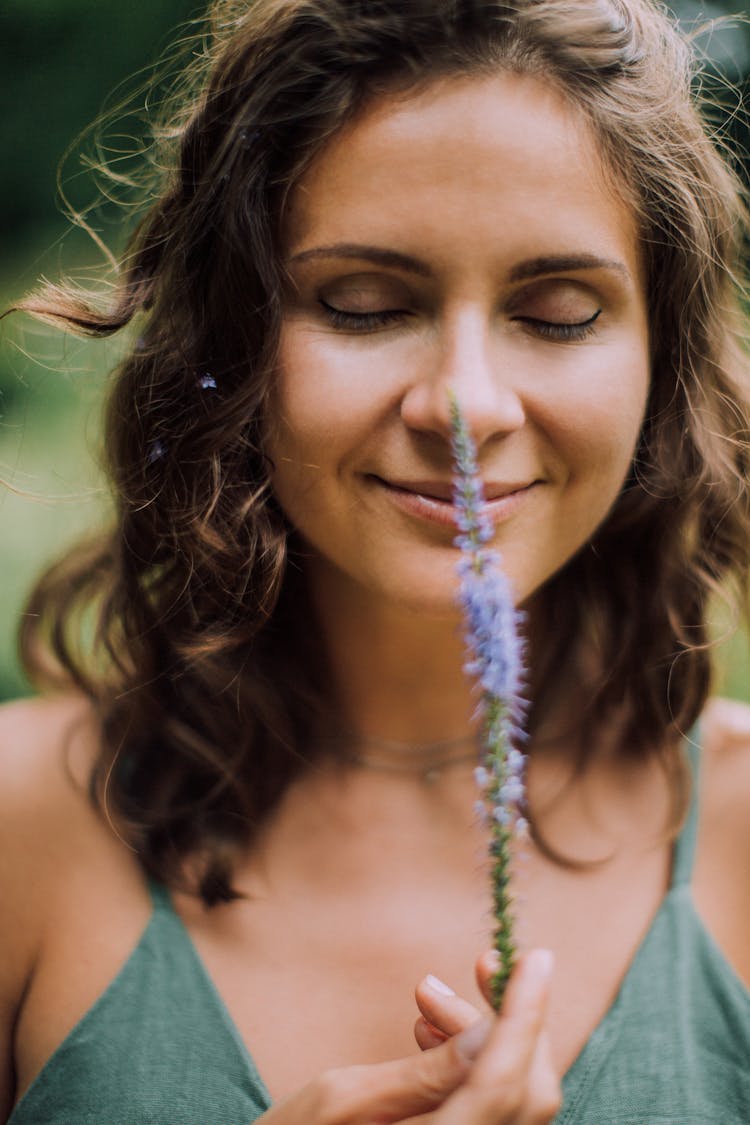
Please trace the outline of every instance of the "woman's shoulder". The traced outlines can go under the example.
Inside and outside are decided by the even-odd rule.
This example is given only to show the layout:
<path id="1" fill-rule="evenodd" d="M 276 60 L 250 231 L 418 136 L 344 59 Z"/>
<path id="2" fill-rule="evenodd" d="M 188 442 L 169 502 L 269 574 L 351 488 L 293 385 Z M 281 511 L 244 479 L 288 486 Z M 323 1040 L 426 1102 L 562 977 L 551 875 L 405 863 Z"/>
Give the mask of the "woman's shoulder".
<path id="1" fill-rule="evenodd" d="M 745 877 L 750 866 L 750 706 L 744 702 L 718 697 L 711 700 L 704 711 L 700 726 L 702 746 L 700 781 L 701 817 L 703 827 L 741 867 L 750 890 L 750 879 Z"/>
<path id="2" fill-rule="evenodd" d="M 38 838 L 43 835 L 48 819 L 53 821 L 84 805 L 88 775 L 95 756 L 98 740 L 93 712 L 87 701 L 78 695 L 19 700 L 0 707 L 0 833 L 24 831 L 33 820 Z"/>
<path id="3" fill-rule="evenodd" d="M 750 705 L 728 699 L 715 697 L 707 705 L 701 721 L 700 820 L 693 888 L 696 905 L 719 944 L 746 984 L 750 987 L 750 825 Z"/>
<path id="4" fill-rule="evenodd" d="M 726 698 L 713 698 L 707 706 L 700 725 L 702 745 L 700 787 L 702 829 L 718 850 L 716 859 L 742 872 L 749 891 L 748 905 L 750 909 L 750 880 L 746 877 L 750 868 L 750 705 Z"/>
<path id="5" fill-rule="evenodd" d="M 69 731 L 91 719 L 82 700 L 71 699 L 20 701 L 0 706 L 0 896 L 3 906 L 0 928 L 0 1118 L 9 1107 L 13 1081 L 10 1067 L 12 1034 L 44 942 L 56 890 L 64 881 L 67 865 L 66 854 L 78 832 L 79 812 L 85 803 L 73 780 L 74 773 L 66 778 L 65 749 Z"/>
<path id="6" fill-rule="evenodd" d="M 69 693 L 23 698 L 0 704 L 0 750 L 4 760 L 13 747 L 49 746 L 54 741 L 58 742 L 71 725 L 79 725 L 87 721 L 91 728 L 93 724 L 93 709 L 88 699 L 78 693 Z"/>
<path id="7" fill-rule="evenodd" d="M 703 729 L 710 739 L 715 740 L 715 749 L 732 748 L 737 749 L 743 746 L 750 751 L 750 704 L 732 699 L 717 696 L 710 699 L 703 712 L 701 723 Z"/>
<path id="8" fill-rule="evenodd" d="M 12 928 L 24 945 L 23 955 L 32 957 L 35 937 L 41 942 L 46 928 L 65 902 L 73 901 L 83 882 L 111 876 L 116 866 L 125 873 L 134 866 L 132 856 L 102 815 L 89 795 L 89 778 L 99 745 L 98 725 L 91 705 L 80 696 L 71 695 L 18 701 L 0 706 L 0 885 L 5 917 L 14 917 L 19 923 Z M 10 927 L 1 936 L 4 947 L 9 939 Z"/>
<path id="9" fill-rule="evenodd" d="M 95 711 L 85 699 L 71 695 L 19 701 L 0 707 L 0 899 L 3 905 L 0 926 L 0 1121 L 10 1102 L 15 1081 L 9 1060 L 14 1057 L 21 1074 L 38 1069 L 39 1060 L 48 1057 L 49 1039 L 59 1041 L 101 991 L 134 944 L 151 907 L 143 874 L 133 854 L 90 796 L 89 778 L 101 744 Z"/>
<path id="10" fill-rule="evenodd" d="M 709 701 L 702 715 L 700 726 L 702 746 L 702 776 L 707 798 L 722 799 L 728 809 L 737 804 L 744 811 L 744 821 L 748 827 L 748 838 L 750 839 L 750 761 L 750 705 L 736 700 L 715 696 Z"/>
<path id="11" fill-rule="evenodd" d="M 16 916 L 23 919 L 27 935 L 35 930 L 34 917 L 50 892 L 56 869 L 58 877 L 82 842 L 95 828 L 87 793 L 86 778 L 95 752 L 95 726 L 90 706 L 78 696 L 14 701 L 0 707 L 0 892 L 5 903 L 12 903 Z"/>

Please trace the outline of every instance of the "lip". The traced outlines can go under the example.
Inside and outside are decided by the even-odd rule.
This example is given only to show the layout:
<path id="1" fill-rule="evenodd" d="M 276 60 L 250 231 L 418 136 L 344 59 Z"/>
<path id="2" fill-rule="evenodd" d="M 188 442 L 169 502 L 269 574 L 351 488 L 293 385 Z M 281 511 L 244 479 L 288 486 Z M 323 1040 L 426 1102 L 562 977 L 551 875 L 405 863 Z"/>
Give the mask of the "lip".
<path id="1" fill-rule="evenodd" d="M 458 531 L 457 512 L 452 499 L 452 482 L 433 480 L 388 480 L 374 475 L 373 480 L 382 488 L 396 506 L 411 516 Z M 495 524 L 509 517 L 525 502 L 529 495 L 540 482 L 534 480 L 523 482 L 486 482 L 485 487 L 486 502 L 483 507 L 483 514 Z"/>
<path id="2" fill-rule="evenodd" d="M 401 480 L 397 479 L 387 480 L 382 479 L 384 484 L 394 488 L 450 503 L 453 497 L 453 481 L 435 480 Z M 505 497 L 512 493 L 520 491 L 530 486 L 529 480 L 522 482 L 483 482 L 485 498 L 488 502 Z"/>

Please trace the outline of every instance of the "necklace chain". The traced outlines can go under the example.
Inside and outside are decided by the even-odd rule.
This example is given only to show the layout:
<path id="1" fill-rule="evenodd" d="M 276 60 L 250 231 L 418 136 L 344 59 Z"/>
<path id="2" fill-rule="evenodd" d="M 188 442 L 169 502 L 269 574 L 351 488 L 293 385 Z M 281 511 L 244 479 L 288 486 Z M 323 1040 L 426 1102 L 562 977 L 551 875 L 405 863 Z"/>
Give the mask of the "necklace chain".
<path id="1" fill-rule="evenodd" d="M 379 738 L 375 736 L 358 735 L 342 736 L 336 743 L 346 747 L 343 757 L 353 767 L 419 777 L 426 785 L 435 785 L 447 768 L 461 764 L 478 763 L 478 749 L 477 736 L 472 734 L 426 743 L 405 743 Z M 375 753 L 368 753 L 368 748 L 386 751 L 389 756 L 379 756 Z"/>

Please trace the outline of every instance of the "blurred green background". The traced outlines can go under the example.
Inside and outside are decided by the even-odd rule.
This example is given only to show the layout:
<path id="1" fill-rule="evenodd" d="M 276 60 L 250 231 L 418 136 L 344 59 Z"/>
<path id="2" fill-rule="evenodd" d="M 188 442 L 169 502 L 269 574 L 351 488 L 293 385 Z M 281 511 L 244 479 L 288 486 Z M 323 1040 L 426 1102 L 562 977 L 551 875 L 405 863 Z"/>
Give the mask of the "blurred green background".
<path id="1" fill-rule="evenodd" d="M 154 63 L 173 39 L 195 31 L 187 22 L 204 10 L 199 0 L 0 0 L 0 59 L 5 109 L 0 118 L 0 308 L 27 292 L 42 275 L 52 279 L 66 271 L 100 267 L 103 260 L 87 235 L 70 228 L 55 187 L 59 166 L 65 194 L 75 207 L 86 207 L 97 192 L 75 140 L 83 130 L 145 80 L 144 69 Z M 118 357 L 115 343 L 81 342 L 16 315 L 0 323 L 0 518 L 0 700 L 27 692 L 15 658 L 15 631 L 22 600 L 35 573 L 82 532 L 105 519 L 106 503 L 98 470 L 99 412 L 108 372 Z M 91 218 L 109 247 L 122 245 L 125 224 L 119 208 L 103 206 Z M 112 128 L 108 145 L 133 149 L 144 132 L 144 114 L 131 113 Z M 91 155 L 95 141 L 87 136 L 82 151 Z"/>
<path id="2" fill-rule="evenodd" d="M 5 109 L 0 118 L 0 305 L 2 309 L 30 289 L 41 275 L 53 278 L 65 271 L 84 271 L 103 262 L 91 241 L 63 218 L 55 187 L 58 167 L 71 144 L 61 175 L 66 196 L 79 208 L 93 199 L 93 182 L 74 140 L 106 107 L 120 103 L 131 77 L 156 60 L 171 40 L 192 33 L 189 21 L 203 13 L 202 0 L 128 0 L 127 4 L 101 0 L 0 0 L 0 59 Z M 82 532 L 106 519 L 106 499 L 98 469 L 99 413 L 108 373 L 118 356 L 116 343 L 84 343 L 37 325 L 25 317 L 12 316 L 0 325 L 0 701 L 28 692 L 15 658 L 15 629 L 25 593 L 37 571 Z M 705 39 L 706 49 L 735 83 L 750 71 L 750 38 L 744 26 L 713 33 Z M 724 691 L 750 700 L 750 676 L 744 640 L 736 639 L 723 648 Z M 122 244 L 125 224 L 118 208 L 104 205 L 93 215 L 93 223 L 111 248 Z M 743 10 L 743 4 L 684 2 L 673 5 L 681 19 L 695 20 Z M 109 140 L 111 144 L 132 148 L 143 128 L 144 113 L 130 112 Z M 742 144 L 747 142 L 742 125 L 732 126 Z M 83 141 L 83 152 L 92 152 L 92 138 Z"/>

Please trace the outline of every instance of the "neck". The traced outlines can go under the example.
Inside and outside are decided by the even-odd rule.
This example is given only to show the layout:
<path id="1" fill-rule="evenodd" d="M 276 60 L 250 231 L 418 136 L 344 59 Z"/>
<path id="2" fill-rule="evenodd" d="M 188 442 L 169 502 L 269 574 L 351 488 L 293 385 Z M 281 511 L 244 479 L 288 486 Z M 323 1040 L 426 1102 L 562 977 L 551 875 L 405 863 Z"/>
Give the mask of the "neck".
<path id="1" fill-rule="evenodd" d="M 459 766 L 479 766 L 481 759 L 481 749 L 478 738 L 472 734 L 426 743 L 403 743 L 344 731 L 338 736 L 331 740 L 331 747 L 336 753 L 337 759 L 356 769 L 414 778 L 429 786 L 435 785 L 448 771 L 452 772 Z"/>
<path id="2" fill-rule="evenodd" d="M 463 670 L 465 655 L 458 612 L 450 617 L 431 616 L 368 597 L 339 579 L 334 597 L 330 597 L 325 580 L 314 583 L 313 595 L 324 638 L 341 729 L 354 736 L 401 744 L 420 745 L 473 737 L 476 697 Z"/>

